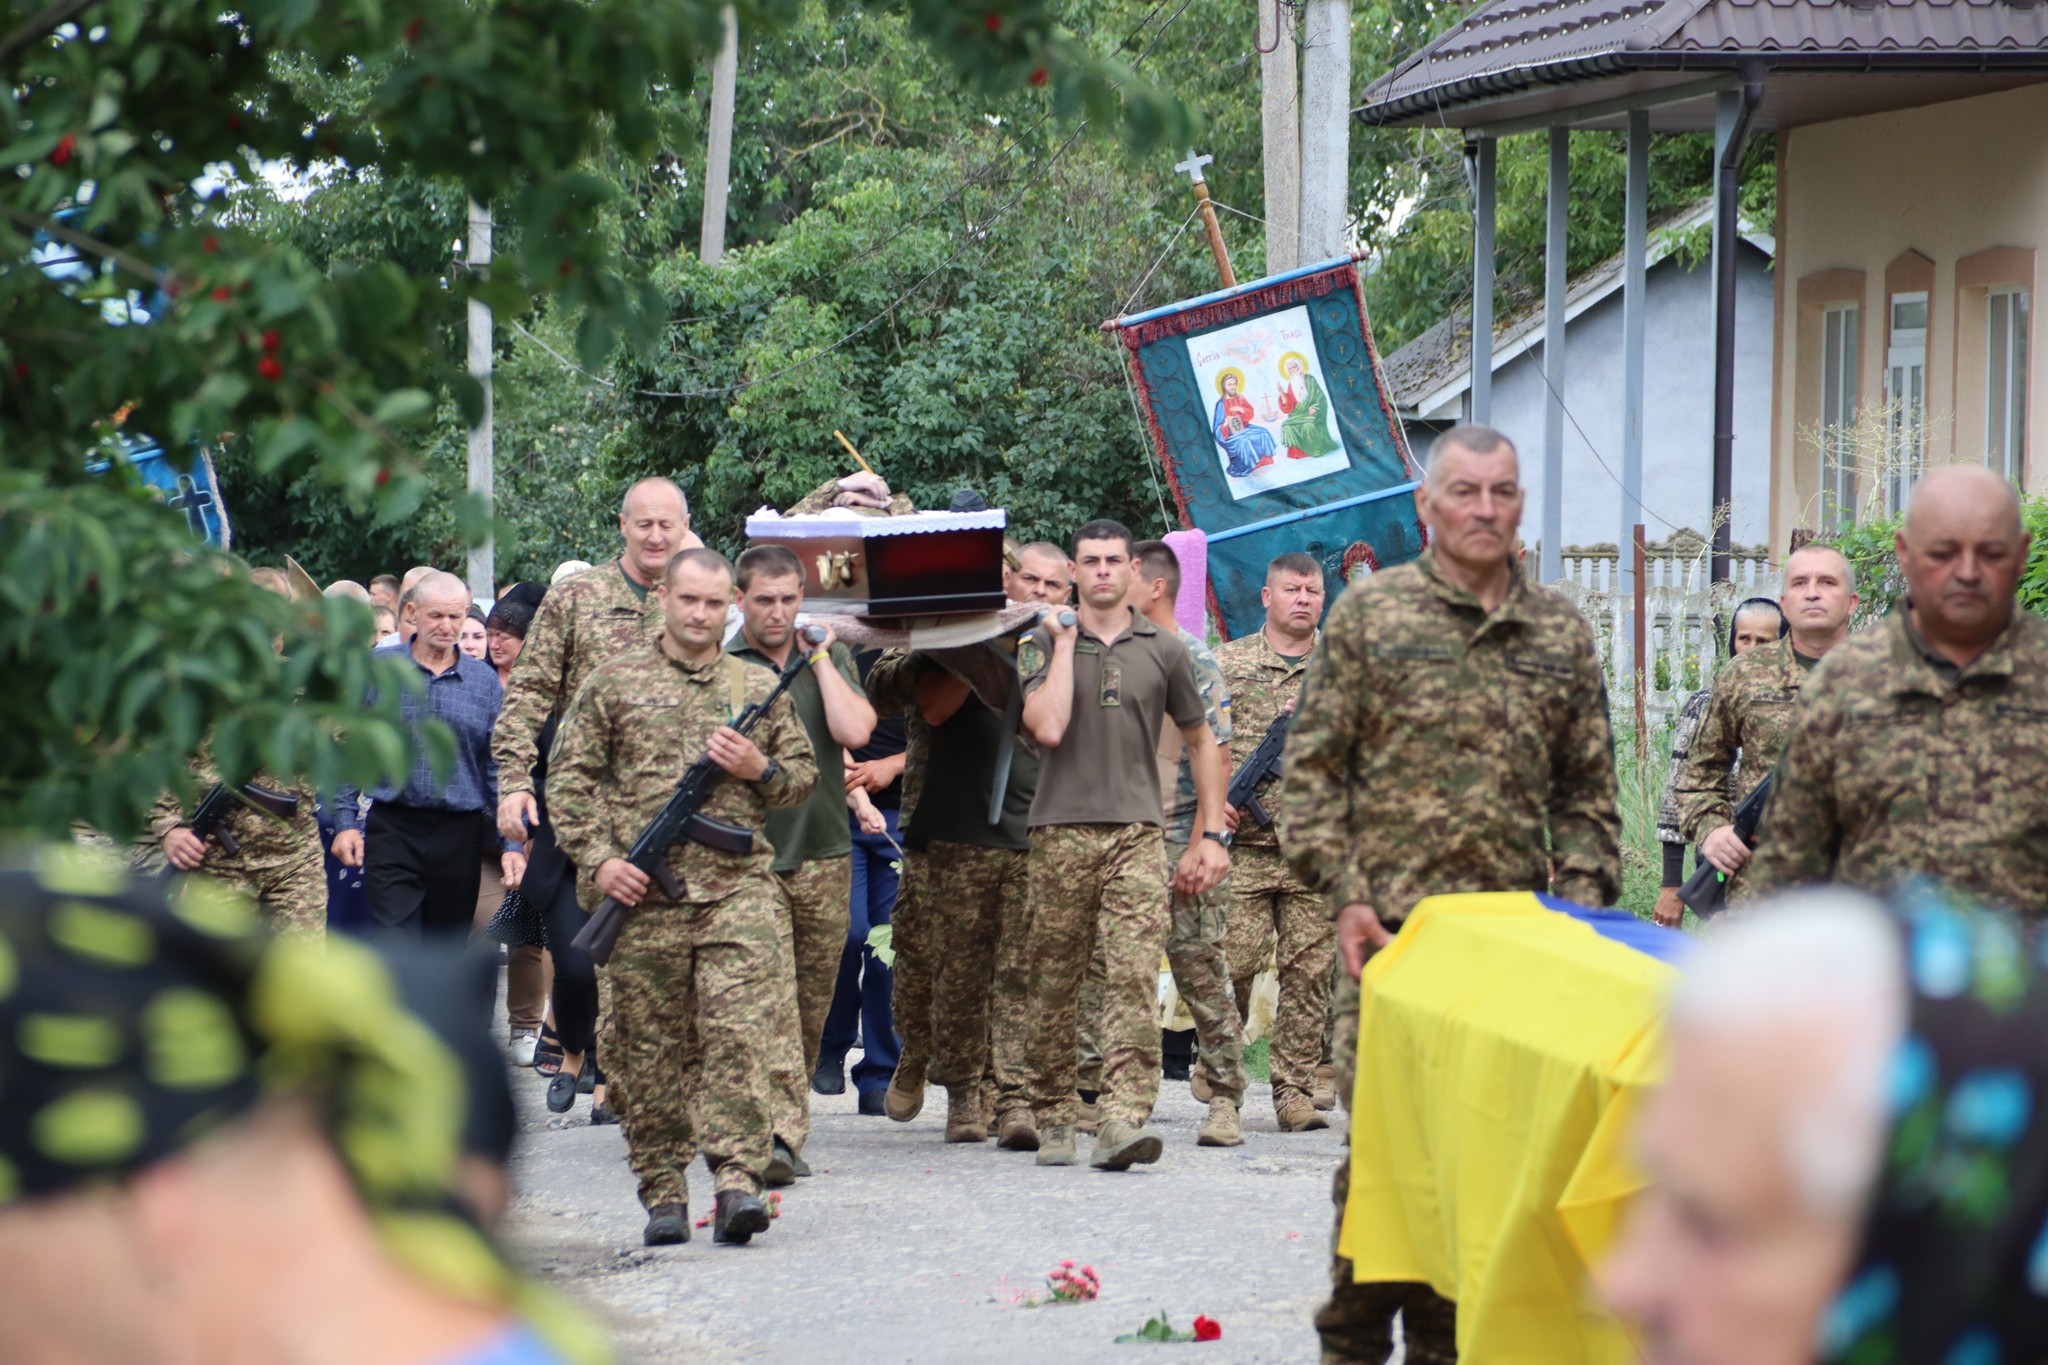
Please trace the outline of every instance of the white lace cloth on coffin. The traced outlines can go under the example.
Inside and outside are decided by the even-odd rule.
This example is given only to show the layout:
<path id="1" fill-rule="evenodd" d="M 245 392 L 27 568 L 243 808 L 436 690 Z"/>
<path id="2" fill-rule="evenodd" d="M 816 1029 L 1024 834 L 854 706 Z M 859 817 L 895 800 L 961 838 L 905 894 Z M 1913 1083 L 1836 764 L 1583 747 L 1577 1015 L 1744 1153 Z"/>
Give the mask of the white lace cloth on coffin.
<path id="1" fill-rule="evenodd" d="M 821 513 L 785 517 L 765 505 L 747 518 L 746 531 L 749 538 L 765 534 L 796 539 L 841 537 L 856 529 L 863 538 L 897 536 L 940 532 L 1007 528 L 1006 511 L 999 509 L 971 513 L 919 512 L 893 517 L 872 513 L 865 515 L 851 508 L 833 508 Z"/>

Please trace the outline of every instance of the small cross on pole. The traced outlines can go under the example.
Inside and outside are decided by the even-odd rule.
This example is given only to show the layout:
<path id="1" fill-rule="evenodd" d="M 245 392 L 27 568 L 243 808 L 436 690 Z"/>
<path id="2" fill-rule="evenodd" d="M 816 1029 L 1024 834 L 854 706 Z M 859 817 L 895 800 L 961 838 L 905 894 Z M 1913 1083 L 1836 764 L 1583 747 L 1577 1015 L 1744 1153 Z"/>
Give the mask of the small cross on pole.
<path id="1" fill-rule="evenodd" d="M 1203 218 L 1207 238 L 1223 284 L 1227 288 L 1236 287 L 1237 281 L 1223 238 L 1219 221 L 1202 172 L 1202 167 L 1213 162 L 1213 157 L 1206 154 L 1198 154 L 1190 147 L 1186 160 L 1173 166 L 1175 170 L 1189 175 L 1200 212 Z"/>

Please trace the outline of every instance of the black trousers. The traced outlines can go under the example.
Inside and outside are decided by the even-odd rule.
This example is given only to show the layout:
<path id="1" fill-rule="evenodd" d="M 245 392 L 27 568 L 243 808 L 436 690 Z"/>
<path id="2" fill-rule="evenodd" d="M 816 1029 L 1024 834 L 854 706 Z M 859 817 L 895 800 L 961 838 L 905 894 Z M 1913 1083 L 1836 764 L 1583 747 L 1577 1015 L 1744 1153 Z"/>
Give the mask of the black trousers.
<path id="1" fill-rule="evenodd" d="M 595 962 L 589 955 L 572 944 L 587 920 L 576 899 L 576 873 L 572 863 L 557 882 L 548 904 L 543 909 L 550 952 L 554 963 L 552 990 L 553 1018 L 556 1034 L 566 1053 L 589 1054 L 594 1047 L 599 1004 Z"/>
<path id="2" fill-rule="evenodd" d="M 483 813 L 378 803 L 372 805 L 365 827 L 365 893 L 379 934 L 416 939 L 467 936 L 471 931 L 480 883 L 482 854 L 495 846 L 493 822 Z"/>

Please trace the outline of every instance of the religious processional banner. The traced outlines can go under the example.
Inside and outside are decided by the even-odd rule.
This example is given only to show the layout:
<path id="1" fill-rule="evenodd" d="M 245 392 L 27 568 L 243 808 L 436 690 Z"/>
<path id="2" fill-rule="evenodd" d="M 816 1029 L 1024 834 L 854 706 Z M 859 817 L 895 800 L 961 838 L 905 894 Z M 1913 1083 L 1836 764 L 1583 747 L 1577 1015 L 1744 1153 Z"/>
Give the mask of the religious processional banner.
<path id="1" fill-rule="evenodd" d="M 1391 944 L 1374 955 L 1363 972 L 1350 1154 L 1351 1179 L 1339 1244 L 1359 1281 L 1426 1282 L 1456 1303 L 1457 1353 L 1468 1360 L 1626 1365 L 1641 1358 L 1622 1325 L 1601 1308 L 1588 1278 L 1613 1243 L 1630 1201 L 1648 1183 L 1632 1158 L 1631 1134 L 1644 1101 L 1664 1077 L 1664 1008 L 1689 938 L 1619 911 L 1591 910 L 1527 892 L 1430 896 L 1415 907 Z"/>
<path id="2" fill-rule="evenodd" d="M 1259 596 L 1267 563 L 1282 552 L 1305 551 L 1322 563 L 1333 603 L 1343 582 L 1357 568 L 1377 569 L 1417 557 L 1424 541 L 1411 496 L 1416 477 L 1392 403 L 1382 381 L 1355 265 L 1347 256 L 1117 321 L 1150 435 L 1184 525 L 1202 528 L 1209 544 L 1209 612 L 1226 639 L 1247 635 L 1264 621 Z"/>

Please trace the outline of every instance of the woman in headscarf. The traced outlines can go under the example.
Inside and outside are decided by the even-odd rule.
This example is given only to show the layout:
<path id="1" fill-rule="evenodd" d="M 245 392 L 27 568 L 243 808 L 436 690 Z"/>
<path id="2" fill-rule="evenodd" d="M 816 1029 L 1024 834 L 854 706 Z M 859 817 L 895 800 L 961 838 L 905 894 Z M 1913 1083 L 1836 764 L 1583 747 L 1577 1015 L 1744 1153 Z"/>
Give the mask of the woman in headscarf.
<path id="1" fill-rule="evenodd" d="M 541 915 L 516 888 L 506 889 L 492 872 L 494 860 L 486 857 L 476 919 L 489 938 L 507 947 L 507 999 L 509 1046 L 515 1065 L 531 1067 L 541 1044 L 545 1012 L 551 985 L 551 963 L 546 951 Z M 508 589 L 491 608 L 485 622 L 487 657 L 503 685 L 508 679 L 547 588 L 536 582 L 521 582 Z"/>
<path id="2" fill-rule="evenodd" d="M 1705 940 L 1689 959 L 1670 1014 L 1670 1076 L 1635 1136 L 1651 1180 L 1601 1278 L 1610 1303 L 1635 1327 L 1653 1365 L 2035 1365 L 2048 1358 L 2048 989 L 2037 935 L 2013 917 L 1919 879 L 1881 905 L 1861 893 L 1823 888 L 1757 904 L 1753 913 Z"/>
<path id="3" fill-rule="evenodd" d="M 1663 855 L 1660 888 L 1653 915 L 1657 923 L 1675 927 L 1681 922 L 1683 910 L 1677 891 L 1685 883 L 1684 857 L 1686 845 L 1674 786 L 1688 759 L 1694 739 L 1706 713 L 1712 693 L 1711 684 L 1692 693 L 1684 703 L 1674 724 L 1670 760 L 1661 796 L 1656 831 Z M 1730 622 L 1727 657 L 1731 658 L 1781 638 L 1789 625 L 1776 599 L 1755 596 L 1738 604 Z"/>

